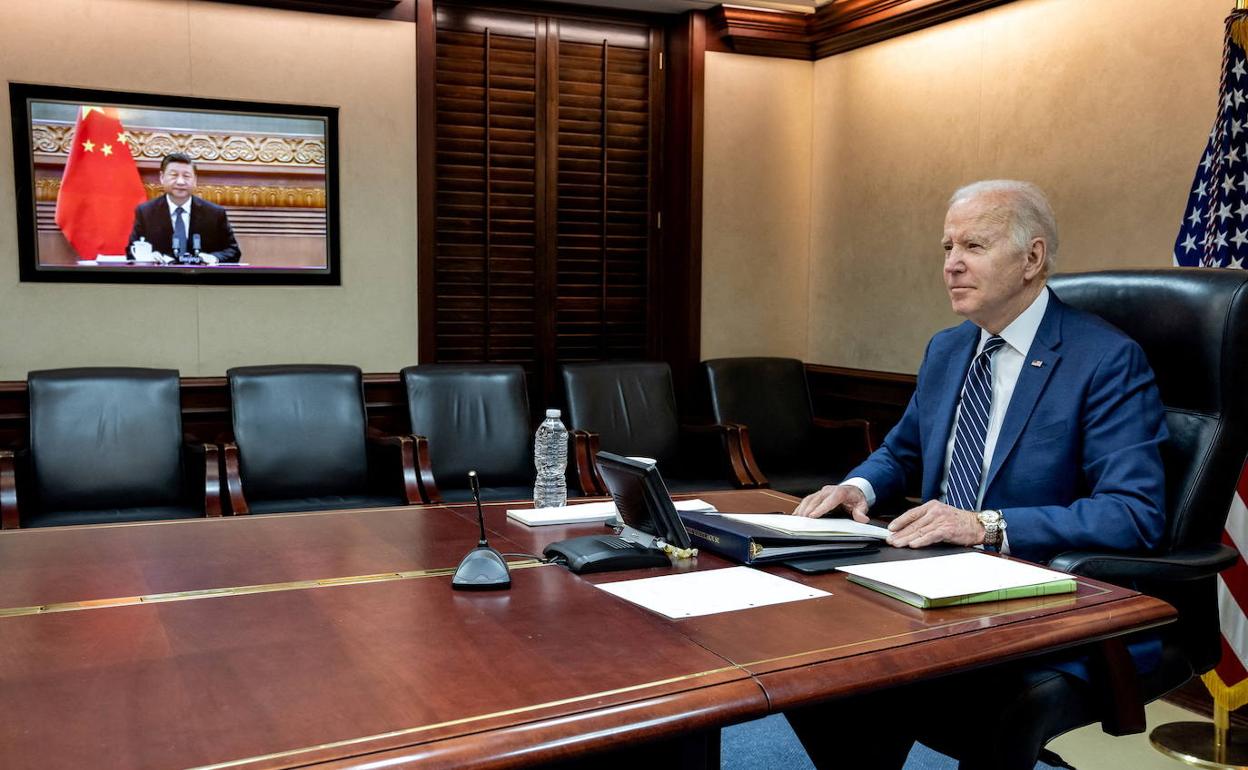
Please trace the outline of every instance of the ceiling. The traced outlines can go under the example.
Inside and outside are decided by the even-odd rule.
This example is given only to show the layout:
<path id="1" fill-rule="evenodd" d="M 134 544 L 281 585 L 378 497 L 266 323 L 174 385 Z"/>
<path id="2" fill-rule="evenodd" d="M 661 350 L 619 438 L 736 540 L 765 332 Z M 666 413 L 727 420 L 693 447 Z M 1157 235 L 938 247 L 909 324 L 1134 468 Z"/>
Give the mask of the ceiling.
<path id="1" fill-rule="evenodd" d="M 663 13 L 680 13 L 692 10 L 706 10 L 722 4 L 764 9 L 803 12 L 812 12 L 818 7 L 832 0 L 733 0 L 725 4 L 720 0 L 552 0 L 558 2 L 589 6 Z"/>

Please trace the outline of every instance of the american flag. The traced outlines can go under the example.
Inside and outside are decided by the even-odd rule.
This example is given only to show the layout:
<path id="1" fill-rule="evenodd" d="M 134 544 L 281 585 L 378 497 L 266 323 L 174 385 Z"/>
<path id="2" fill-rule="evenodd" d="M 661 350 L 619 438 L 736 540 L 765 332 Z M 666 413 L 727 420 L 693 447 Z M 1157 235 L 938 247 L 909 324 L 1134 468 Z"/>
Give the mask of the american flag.
<path id="1" fill-rule="evenodd" d="M 1243 269 L 1248 255 L 1248 56 L 1248 10 L 1235 10 L 1227 19 L 1217 117 L 1196 174 L 1174 251 L 1175 265 Z M 1248 702 L 1248 567 L 1242 558 L 1234 567 L 1218 575 L 1218 595 L 1223 654 L 1218 666 L 1202 678 L 1217 703 L 1230 711 Z M 1248 554 L 1248 466 L 1239 478 L 1222 541 L 1237 548 L 1241 555 Z"/>

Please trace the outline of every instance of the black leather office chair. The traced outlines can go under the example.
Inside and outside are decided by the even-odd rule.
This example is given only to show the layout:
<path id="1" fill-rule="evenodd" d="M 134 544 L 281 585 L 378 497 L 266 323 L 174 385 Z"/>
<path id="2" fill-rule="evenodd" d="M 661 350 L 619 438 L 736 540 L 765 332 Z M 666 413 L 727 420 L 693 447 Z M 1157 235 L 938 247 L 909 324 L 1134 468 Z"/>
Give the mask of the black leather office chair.
<path id="1" fill-rule="evenodd" d="M 828 420 L 814 417 L 803 363 L 797 359 L 758 357 L 712 359 L 703 363 L 710 391 L 713 416 L 716 423 L 740 426 L 742 451 L 749 473 L 758 483 L 795 496 L 805 496 L 826 484 L 840 482 L 844 472 L 872 452 L 869 423 L 865 420 Z"/>
<path id="2" fill-rule="evenodd" d="M 369 436 L 361 372 L 354 366 L 318 365 L 272 365 L 231 368 L 227 373 L 230 388 L 234 441 L 226 444 L 223 451 L 230 508 L 234 514 L 343 509 L 421 503 L 409 441 Z"/>
<path id="3" fill-rule="evenodd" d="M 1057 275 L 1048 284 L 1064 303 L 1097 314 L 1125 332 L 1142 346 L 1156 374 L 1170 437 L 1162 452 L 1166 471 L 1167 523 L 1163 542 L 1155 555 L 1075 552 L 1060 555 L 1049 563 L 1054 568 L 1134 588 L 1169 602 L 1180 612 L 1178 622 L 1162 629 L 1162 660 L 1157 669 L 1136 679 L 1129 671 L 1124 679 L 1128 689 L 1138 686 L 1138 699 L 1119 691 L 1119 700 L 1089 703 L 1082 692 L 1042 693 L 1046 711 L 1068 717 L 1042 737 L 1041 744 L 1061 732 L 1099 720 L 1112 735 L 1143 731 L 1143 705 L 1215 666 L 1221 656 L 1215 576 L 1236 561 L 1236 551 L 1221 543 L 1221 535 L 1248 448 L 1248 271 L 1221 269 L 1168 269 Z M 1106 683 L 1093 683 L 1092 691 L 1108 692 Z"/>
<path id="4" fill-rule="evenodd" d="M 426 502 L 452 502 L 472 500 L 466 473 L 477 470 L 483 500 L 532 500 L 535 471 L 532 454 L 534 441 L 523 368 L 516 365 L 482 364 L 426 364 L 404 368 L 400 374 L 407 393 L 409 413 Z"/>
<path id="5" fill-rule="evenodd" d="M 742 465 L 736 431 L 717 425 L 700 426 L 679 424 L 670 367 L 664 362 L 603 362 L 563 365 L 562 374 L 568 411 L 568 425 L 572 432 L 578 480 L 586 494 L 608 494 L 594 461 L 599 449 L 625 456 L 642 456 L 656 460 L 670 492 L 722 489 L 757 486 Z"/>
<path id="6" fill-rule="evenodd" d="M 77 368 L 29 372 L 27 382 L 30 428 L 28 450 L 0 452 L 0 509 L 4 528 L 148 521 L 221 515 L 217 446 L 183 442 L 178 371 L 137 368 Z"/>
<path id="7" fill-rule="evenodd" d="M 1090 649 L 1091 686 L 1064 678 L 1052 678 L 1030 690 L 1010 708 L 1021 714 L 1043 715 L 1024 724 L 1010 742 L 1036 754 L 1047 741 L 1070 730 L 1101 721 L 1103 731 L 1115 735 L 1139 733 L 1144 729 L 1143 705 L 1217 665 L 1220 653 L 1216 576 L 1237 561 L 1236 550 L 1221 543 L 1222 531 L 1248 447 L 1248 271 L 1194 270 L 1106 271 L 1052 277 L 1050 287 L 1068 305 L 1098 314 L 1141 344 L 1153 368 L 1166 412 L 1169 441 L 1161 448 L 1166 471 L 1166 528 L 1161 546 L 1152 554 L 1070 552 L 1052 559 L 1051 567 L 1129 587 L 1165 600 L 1178 609 L 1178 621 L 1161 629 L 1162 657 L 1156 669 L 1138 675 L 1120 638 Z"/>

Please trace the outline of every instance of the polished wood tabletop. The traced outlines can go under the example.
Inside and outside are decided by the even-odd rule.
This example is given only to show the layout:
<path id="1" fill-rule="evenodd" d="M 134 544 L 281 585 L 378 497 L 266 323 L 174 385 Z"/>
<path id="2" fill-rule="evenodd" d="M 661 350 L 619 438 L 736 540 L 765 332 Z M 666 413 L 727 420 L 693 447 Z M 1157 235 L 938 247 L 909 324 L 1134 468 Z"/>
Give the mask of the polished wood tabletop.
<path id="1" fill-rule="evenodd" d="M 794 705 L 1055 650 L 1156 625 L 1174 616 L 1167 604 L 1123 589 L 1080 579 L 1078 594 L 922 611 L 849 583 L 840 573 L 806 576 L 779 566 L 767 571 L 830 591 L 824 598 L 671 622 L 594 588 L 595 583 L 670 573 L 659 568 L 585 577 L 524 557 L 561 538 L 602 531 L 602 525 L 530 528 L 507 519 L 505 511 L 528 503 L 487 505 L 491 545 L 514 556 L 510 591 L 469 593 L 450 591 L 450 572 L 478 538 L 474 508 L 460 505 L 242 517 L 147 524 L 4 531 L 0 539 L 0 767 L 109 768 L 354 766 L 368 761 L 427 767 L 522 767 L 715 728 Z M 699 494 L 723 511 L 791 510 L 795 499 L 765 490 Z M 710 569 L 730 564 L 705 552 L 675 569 Z"/>

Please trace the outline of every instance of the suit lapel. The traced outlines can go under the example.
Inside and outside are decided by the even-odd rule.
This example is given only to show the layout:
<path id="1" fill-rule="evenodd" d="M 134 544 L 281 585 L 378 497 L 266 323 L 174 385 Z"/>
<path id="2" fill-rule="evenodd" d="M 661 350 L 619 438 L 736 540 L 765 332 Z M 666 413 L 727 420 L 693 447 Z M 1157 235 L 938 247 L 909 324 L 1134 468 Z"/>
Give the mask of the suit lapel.
<path id="1" fill-rule="evenodd" d="M 1050 294 L 1048 307 L 1029 350 L 1026 354 L 993 453 L 992 460 L 984 481 L 985 496 L 999 470 L 1012 451 L 1035 407 L 1061 356 L 1055 351 L 1061 345 L 1061 321 L 1065 308 L 1055 295 Z"/>
<path id="2" fill-rule="evenodd" d="M 964 380 L 979 341 L 979 328 L 968 321 L 961 325 L 948 353 L 936 392 L 936 401 L 928 413 L 935 416 L 931 427 L 931 440 L 924 442 L 924 476 L 923 491 L 924 499 L 935 499 L 939 493 L 939 487 L 944 470 L 945 452 Z"/>
<path id="3" fill-rule="evenodd" d="M 172 224 L 166 196 L 162 195 L 152 201 L 153 206 L 151 210 L 152 222 L 150 230 L 153 247 L 164 254 L 170 254 L 172 250 Z"/>
<path id="4" fill-rule="evenodd" d="M 203 202 L 199 197 L 192 196 L 191 201 L 187 235 L 188 241 L 187 248 L 190 250 L 194 234 L 201 234 L 202 240 Z"/>

